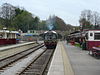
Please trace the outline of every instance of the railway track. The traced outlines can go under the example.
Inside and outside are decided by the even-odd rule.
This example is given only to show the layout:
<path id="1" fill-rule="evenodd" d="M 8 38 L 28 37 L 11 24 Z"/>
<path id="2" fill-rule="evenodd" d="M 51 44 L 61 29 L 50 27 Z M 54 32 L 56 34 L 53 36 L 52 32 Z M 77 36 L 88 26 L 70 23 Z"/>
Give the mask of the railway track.
<path id="1" fill-rule="evenodd" d="M 20 73 L 17 74 L 20 75 L 46 75 L 47 73 L 48 67 L 49 69 L 50 62 L 54 52 L 54 50 L 52 49 L 50 50 L 48 49 L 46 50 L 40 55 L 32 62 Z"/>
<path id="2" fill-rule="evenodd" d="M 31 48 L 21 52 L 11 56 L 0 60 L 0 69 L 1 71 L 7 67 L 8 66 L 21 59 L 27 56 L 40 48 L 44 46 L 43 44 L 40 44 Z"/>

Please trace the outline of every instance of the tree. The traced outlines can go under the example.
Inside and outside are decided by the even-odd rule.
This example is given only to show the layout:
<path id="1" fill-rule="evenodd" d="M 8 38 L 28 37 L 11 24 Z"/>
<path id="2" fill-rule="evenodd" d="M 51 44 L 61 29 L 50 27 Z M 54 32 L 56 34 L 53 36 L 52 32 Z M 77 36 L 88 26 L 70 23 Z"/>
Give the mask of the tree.
<path id="1" fill-rule="evenodd" d="M 15 7 L 7 3 L 4 3 L 1 8 L 0 15 L 0 17 L 4 19 L 3 21 L 3 25 L 6 27 L 8 27 L 8 25 L 11 25 L 11 22 L 13 18 L 15 15 Z"/>
<path id="2" fill-rule="evenodd" d="M 24 11 L 18 14 L 17 15 L 13 20 L 13 24 L 17 29 L 17 30 L 21 29 L 23 32 L 27 32 L 29 30 L 33 28 L 34 19 L 32 15 L 32 14 L 25 10 L 22 10 Z M 20 9 L 20 11 L 21 11 L 21 10 Z"/>
<path id="3" fill-rule="evenodd" d="M 34 28 L 35 30 L 39 30 L 39 21 L 40 21 L 38 17 L 36 16 L 34 19 Z"/>
<path id="4" fill-rule="evenodd" d="M 24 12 L 24 10 L 19 8 L 20 7 L 16 7 L 15 12 L 15 16 L 17 16 L 23 12 Z"/>
<path id="5" fill-rule="evenodd" d="M 80 21 L 79 19 L 80 27 L 83 29 L 91 29 L 96 28 L 100 26 L 100 17 L 99 13 L 89 10 L 85 10 L 81 12 Z"/>
<path id="6" fill-rule="evenodd" d="M 48 30 L 46 23 L 46 21 L 40 21 L 39 26 L 39 30 Z"/>
<path id="7" fill-rule="evenodd" d="M 81 29 L 83 30 L 84 29 L 90 29 L 92 26 L 92 24 L 84 18 L 83 18 L 79 20 Z"/>
<path id="8" fill-rule="evenodd" d="M 96 28 L 100 27 L 100 14 L 98 12 L 94 12 L 93 15 L 93 24 L 95 28 Z"/>

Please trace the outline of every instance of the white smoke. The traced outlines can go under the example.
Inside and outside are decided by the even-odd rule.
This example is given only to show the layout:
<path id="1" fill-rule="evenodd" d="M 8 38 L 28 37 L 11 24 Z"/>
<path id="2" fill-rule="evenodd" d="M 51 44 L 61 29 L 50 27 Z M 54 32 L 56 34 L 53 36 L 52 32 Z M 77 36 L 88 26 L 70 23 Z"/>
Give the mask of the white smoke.
<path id="1" fill-rule="evenodd" d="M 48 29 L 51 30 L 54 28 L 55 18 L 55 16 L 51 17 L 49 17 L 49 18 L 46 22 Z"/>
<path id="2" fill-rule="evenodd" d="M 49 30 L 52 30 L 54 26 L 51 24 L 49 25 L 48 26 Z"/>

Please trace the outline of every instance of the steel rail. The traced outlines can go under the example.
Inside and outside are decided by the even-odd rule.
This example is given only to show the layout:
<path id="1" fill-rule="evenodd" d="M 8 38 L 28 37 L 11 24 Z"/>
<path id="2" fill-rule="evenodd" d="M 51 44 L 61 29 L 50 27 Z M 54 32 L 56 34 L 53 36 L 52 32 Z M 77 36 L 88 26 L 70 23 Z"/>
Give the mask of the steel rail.
<path id="1" fill-rule="evenodd" d="M 0 61 L 0 70 L 1 70 L 11 64 L 23 58 L 32 53 L 45 45 L 41 44 L 36 46 L 35 46 L 24 51 L 18 53 L 9 57 L 5 58 L 1 60 Z"/>

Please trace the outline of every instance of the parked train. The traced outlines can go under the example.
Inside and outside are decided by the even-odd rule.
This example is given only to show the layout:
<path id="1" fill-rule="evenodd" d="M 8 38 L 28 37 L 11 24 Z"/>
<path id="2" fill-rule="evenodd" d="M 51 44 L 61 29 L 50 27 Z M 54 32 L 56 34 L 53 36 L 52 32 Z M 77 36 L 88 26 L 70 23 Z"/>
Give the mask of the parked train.
<path id="1" fill-rule="evenodd" d="M 0 30 L 0 45 L 6 45 L 11 44 L 15 44 L 19 41 L 17 40 L 15 39 L 17 39 L 17 35 L 19 32 L 18 31 L 14 31 L 4 30 Z"/>
<path id="2" fill-rule="evenodd" d="M 75 32 L 70 35 L 70 38 L 74 40 L 76 42 L 80 43 L 82 47 L 82 49 L 84 49 L 89 50 L 89 54 L 96 56 L 100 56 L 100 30 L 86 30 L 82 32 Z"/>
<path id="3" fill-rule="evenodd" d="M 49 49 L 55 49 L 58 41 L 58 36 L 57 32 L 53 31 L 47 31 L 45 32 L 44 33 L 44 37 L 43 35 L 44 39 L 44 42 L 45 46 Z"/>
<path id="4" fill-rule="evenodd" d="M 91 50 L 93 46 L 94 47 L 100 47 L 100 30 L 85 30 L 87 31 L 79 32 L 75 32 L 71 34 L 70 39 L 71 37 L 74 41 L 82 44 L 84 41 L 86 44 L 86 46 L 87 50 Z"/>

